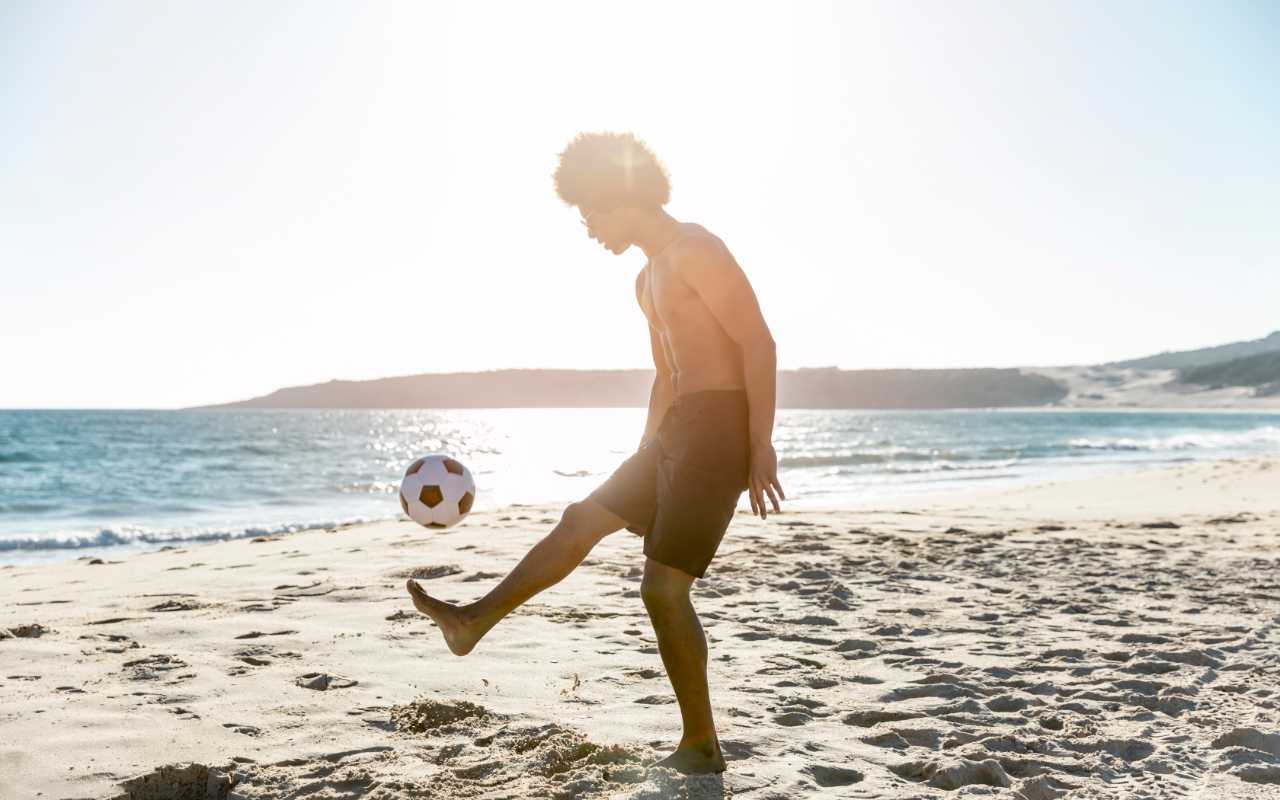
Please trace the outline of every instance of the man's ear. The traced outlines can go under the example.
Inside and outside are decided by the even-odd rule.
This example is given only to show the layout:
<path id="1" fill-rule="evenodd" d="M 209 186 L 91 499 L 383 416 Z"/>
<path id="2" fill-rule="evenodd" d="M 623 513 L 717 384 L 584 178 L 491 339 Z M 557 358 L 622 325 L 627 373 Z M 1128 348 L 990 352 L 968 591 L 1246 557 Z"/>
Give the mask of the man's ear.
<path id="1" fill-rule="evenodd" d="M 649 217 L 651 212 L 647 209 L 635 208 L 627 208 L 626 211 L 625 223 L 629 232 L 633 232 L 638 228 L 642 227 Z"/>

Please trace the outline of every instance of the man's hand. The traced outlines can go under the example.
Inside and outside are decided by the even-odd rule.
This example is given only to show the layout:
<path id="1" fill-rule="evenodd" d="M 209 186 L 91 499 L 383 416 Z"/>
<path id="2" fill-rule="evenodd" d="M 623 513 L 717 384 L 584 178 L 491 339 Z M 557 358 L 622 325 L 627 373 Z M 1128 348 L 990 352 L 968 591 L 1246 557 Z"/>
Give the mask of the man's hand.
<path id="1" fill-rule="evenodd" d="M 767 493 L 772 502 L 774 512 L 780 513 L 779 498 L 785 500 L 785 495 L 777 477 L 777 457 L 774 447 L 770 443 L 752 448 L 748 491 L 753 515 L 757 514 L 763 519 L 767 518 L 765 495 Z"/>

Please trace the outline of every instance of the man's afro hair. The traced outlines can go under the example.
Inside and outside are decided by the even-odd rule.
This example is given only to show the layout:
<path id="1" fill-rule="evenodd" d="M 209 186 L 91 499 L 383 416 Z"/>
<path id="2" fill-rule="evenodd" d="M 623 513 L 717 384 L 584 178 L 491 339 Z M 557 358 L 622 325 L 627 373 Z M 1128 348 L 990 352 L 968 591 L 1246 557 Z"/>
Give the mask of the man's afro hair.
<path id="1" fill-rule="evenodd" d="M 665 205 L 669 201 L 670 183 L 665 168 L 648 147 L 631 133 L 598 132 L 584 133 L 577 135 L 559 156 L 559 164 L 553 176 L 557 193 L 566 204 L 593 210 L 609 211 L 621 207 L 653 208 Z"/>

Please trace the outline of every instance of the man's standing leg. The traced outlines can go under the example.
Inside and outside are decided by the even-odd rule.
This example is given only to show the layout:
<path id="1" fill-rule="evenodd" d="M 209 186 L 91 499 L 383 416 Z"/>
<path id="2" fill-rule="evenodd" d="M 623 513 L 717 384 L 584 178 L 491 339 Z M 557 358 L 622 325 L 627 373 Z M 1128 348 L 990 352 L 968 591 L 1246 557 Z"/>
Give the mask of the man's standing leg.
<path id="1" fill-rule="evenodd" d="M 694 576 L 647 557 L 641 587 L 641 594 L 655 631 L 661 657 L 677 698 L 682 718 L 683 732 L 675 753 L 656 763 L 687 773 L 723 772 L 725 765 L 712 717 L 707 676 L 708 653 L 705 634 L 691 602 L 690 590 Z"/>

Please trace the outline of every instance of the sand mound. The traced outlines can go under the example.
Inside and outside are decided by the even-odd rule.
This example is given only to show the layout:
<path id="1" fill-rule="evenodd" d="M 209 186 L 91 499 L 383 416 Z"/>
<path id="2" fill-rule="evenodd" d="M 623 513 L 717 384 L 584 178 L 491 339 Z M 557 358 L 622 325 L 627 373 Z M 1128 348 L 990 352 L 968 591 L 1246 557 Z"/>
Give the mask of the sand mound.
<path id="1" fill-rule="evenodd" d="M 509 787 L 514 796 L 594 797 L 615 796 L 620 784 L 634 784 L 645 780 L 645 771 L 640 762 L 649 754 L 617 745 L 604 745 L 590 740 L 579 732 L 554 723 L 523 726 L 504 716 L 467 701 L 446 702 L 421 697 L 409 704 L 392 707 L 390 714 L 398 732 L 411 736 L 429 735 L 437 750 L 436 763 L 447 768 L 429 785 L 443 797 L 482 797 L 495 786 Z"/>
<path id="2" fill-rule="evenodd" d="M 203 764 L 190 763 L 161 766 L 150 773 L 122 782 L 123 793 L 115 796 L 110 800 L 225 800 L 235 784 L 236 776 L 232 765 L 221 767 L 211 767 Z"/>
<path id="3" fill-rule="evenodd" d="M 464 701 L 449 703 L 424 698 L 416 700 L 408 704 L 393 706 L 390 711 L 392 720 L 398 730 L 405 733 L 425 733 L 467 719 L 481 720 L 490 716 L 488 710 L 478 705 Z"/>
<path id="4" fill-rule="evenodd" d="M 595 743 L 578 731 L 554 723 L 528 724 L 468 702 L 446 702 L 422 698 L 390 710 L 397 734 L 394 744 L 288 759 L 270 764 L 234 763 L 223 768 L 196 764 L 167 765 L 124 782 L 117 800 L 263 800 L 304 794 L 320 797 L 356 796 L 373 800 L 390 800 L 407 797 L 437 800 L 490 797 L 617 798 L 630 791 L 634 797 L 698 797 L 704 794 L 685 788 L 686 779 L 667 769 L 646 770 L 641 761 L 650 760 L 651 754 L 625 747 Z M 849 775 L 821 775 L 833 785 L 848 783 Z"/>

